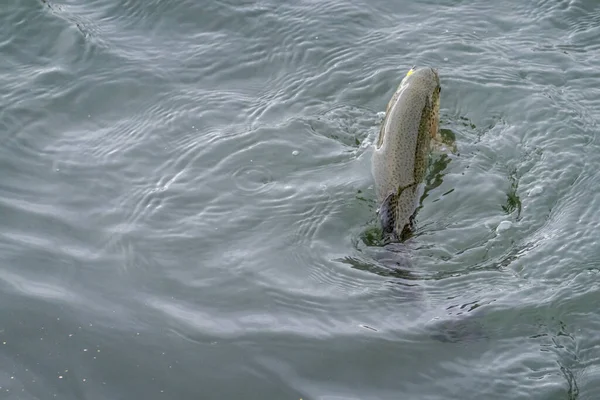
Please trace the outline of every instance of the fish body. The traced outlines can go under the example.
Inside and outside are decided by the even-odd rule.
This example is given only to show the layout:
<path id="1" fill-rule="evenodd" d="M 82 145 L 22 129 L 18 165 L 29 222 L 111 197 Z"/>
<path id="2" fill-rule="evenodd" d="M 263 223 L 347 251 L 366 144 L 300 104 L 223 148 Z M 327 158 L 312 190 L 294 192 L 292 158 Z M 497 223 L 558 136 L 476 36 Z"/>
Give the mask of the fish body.
<path id="1" fill-rule="evenodd" d="M 387 106 L 386 114 L 374 147 L 372 159 L 372 171 L 379 208 L 378 213 L 384 235 L 392 239 L 399 240 L 412 229 L 414 216 L 424 187 L 423 183 L 427 169 L 432 142 L 439 141 L 437 134 L 439 122 L 440 79 L 437 70 L 429 67 L 413 68 L 405 76 Z"/>

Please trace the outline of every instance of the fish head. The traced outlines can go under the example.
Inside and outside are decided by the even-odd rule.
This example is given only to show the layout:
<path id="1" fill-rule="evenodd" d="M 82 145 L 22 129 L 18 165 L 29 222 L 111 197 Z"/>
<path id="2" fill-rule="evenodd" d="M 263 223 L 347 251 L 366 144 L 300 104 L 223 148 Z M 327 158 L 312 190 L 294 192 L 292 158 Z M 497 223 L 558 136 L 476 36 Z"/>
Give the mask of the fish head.
<path id="1" fill-rule="evenodd" d="M 436 68 L 428 67 L 419 67 L 413 66 L 401 81 L 400 88 L 409 87 L 418 88 L 419 91 L 428 97 L 431 108 L 431 114 L 429 120 L 429 128 L 431 137 L 434 138 L 437 136 L 439 121 L 440 98 L 441 88 L 439 73 Z"/>

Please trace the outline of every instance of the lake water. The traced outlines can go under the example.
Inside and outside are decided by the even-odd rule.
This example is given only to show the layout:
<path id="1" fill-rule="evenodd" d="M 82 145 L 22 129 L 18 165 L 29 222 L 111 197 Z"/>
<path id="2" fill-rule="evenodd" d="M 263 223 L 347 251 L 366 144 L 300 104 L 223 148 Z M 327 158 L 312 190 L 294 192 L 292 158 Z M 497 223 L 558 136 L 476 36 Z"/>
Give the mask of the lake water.
<path id="1" fill-rule="evenodd" d="M 0 13 L 0 399 L 275 399 L 279 400 L 406 399 L 600 399 L 600 184 L 600 3 L 594 0 L 474 1 L 311 0 L 207 1 L 177 0 L 5 0 Z M 378 241 L 370 146 L 378 131 L 385 106 L 405 73 L 412 65 L 438 67 L 442 83 L 440 129 L 456 138 L 458 154 L 433 159 L 415 235 L 402 245 L 382 246 Z"/>

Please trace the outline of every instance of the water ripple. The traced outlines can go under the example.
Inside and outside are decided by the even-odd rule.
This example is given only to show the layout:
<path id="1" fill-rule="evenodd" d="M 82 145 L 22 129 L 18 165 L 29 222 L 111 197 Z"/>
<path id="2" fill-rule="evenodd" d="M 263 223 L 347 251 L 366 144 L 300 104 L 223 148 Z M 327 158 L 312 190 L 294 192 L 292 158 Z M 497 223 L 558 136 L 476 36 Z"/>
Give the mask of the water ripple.
<path id="1" fill-rule="evenodd" d="M 4 313 L 0 333 L 3 350 L 2 389 L 56 394 L 66 398 L 100 397 L 105 387 L 130 397 L 197 397 L 197 387 L 182 384 L 186 371 L 196 371 L 206 392 L 232 398 L 231 385 L 213 372 L 226 370 L 239 387 L 254 387 L 256 398 L 396 398 L 398 393 L 429 399 L 472 396 L 484 398 L 591 398 L 597 390 L 598 326 L 594 305 L 598 303 L 600 260 L 597 237 L 598 125 L 600 101 L 598 62 L 600 10 L 592 0 L 518 2 L 461 1 L 391 2 L 386 0 L 337 2 L 228 1 L 46 0 L 35 2 L 9 1 L 0 12 L 0 88 L 5 103 L 0 108 L 0 211 L 3 223 L 0 238 Z M 428 192 L 419 211 L 416 234 L 405 245 L 372 246 L 376 207 L 370 170 L 370 147 L 388 100 L 409 66 L 436 65 L 442 76 L 442 130 L 455 136 L 460 153 L 448 159 L 433 159 Z M 66 359 L 82 351 L 63 337 L 74 328 L 83 341 L 112 348 L 107 359 L 78 358 L 77 373 Z M 50 318 L 58 336 L 37 336 L 38 325 Z"/>

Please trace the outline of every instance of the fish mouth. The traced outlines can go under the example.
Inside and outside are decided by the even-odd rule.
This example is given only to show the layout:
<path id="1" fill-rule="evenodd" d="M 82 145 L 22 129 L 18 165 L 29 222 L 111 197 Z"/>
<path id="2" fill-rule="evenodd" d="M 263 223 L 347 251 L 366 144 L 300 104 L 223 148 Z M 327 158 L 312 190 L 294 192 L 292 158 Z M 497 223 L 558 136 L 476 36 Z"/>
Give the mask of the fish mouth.
<path id="1" fill-rule="evenodd" d="M 406 75 L 406 77 L 407 77 L 413 74 L 415 71 L 417 67 L 416 65 L 413 65 L 409 70 Z"/>
<path id="2" fill-rule="evenodd" d="M 427 66 L 423 66 L 413 65 L 406 73 L 401 82 L 401 86 L 406 84 L 410 81 L 419 80 L 423 79 L 429 81 L 434 81 L 436 86 L 439 88 L 440 86 L 440 81 L 439 72 L 437 68 Z"/>

